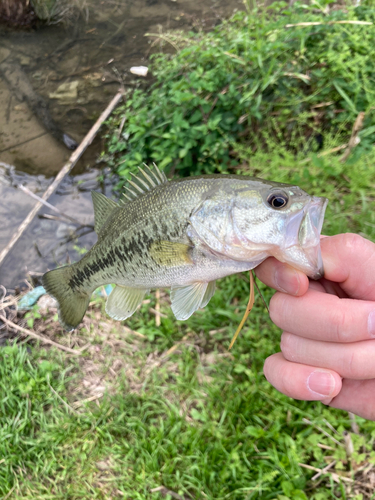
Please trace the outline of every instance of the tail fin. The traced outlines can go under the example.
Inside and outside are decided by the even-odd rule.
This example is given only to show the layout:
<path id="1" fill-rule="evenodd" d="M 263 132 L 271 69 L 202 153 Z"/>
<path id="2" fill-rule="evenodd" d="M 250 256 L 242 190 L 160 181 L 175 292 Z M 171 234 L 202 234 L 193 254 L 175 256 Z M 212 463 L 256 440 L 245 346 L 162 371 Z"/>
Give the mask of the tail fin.
<path id="1" fill-rule="evenodd" d="M 73 273 L 72 266 L 64 266 L 64 267 L 50 271 L 44 274 L 42 281 L 47 293 L 54 297 L 59 302 L 59 319 L 64 328 L 70 331 L 77 327 L 82 320 L 87 308 L 89 304 L 91 293 L 86 293 L 80 290 L 73 291 L 69 283 Z"/>

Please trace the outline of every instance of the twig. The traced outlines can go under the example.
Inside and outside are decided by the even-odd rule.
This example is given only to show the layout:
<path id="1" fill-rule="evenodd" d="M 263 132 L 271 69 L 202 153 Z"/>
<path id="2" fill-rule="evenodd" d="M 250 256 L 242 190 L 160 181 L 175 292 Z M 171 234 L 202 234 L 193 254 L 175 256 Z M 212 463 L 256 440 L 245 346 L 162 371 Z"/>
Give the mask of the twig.
<path id="1" fill-rule="evenodd" d="M 348 412 L 349 417 L 351 422 L 351 428 L 353 433 L 358 434 L 360 433 L 358 424 L 357 424 L 355 415 L 351 412 Z"/>
<path id="2" fill-rule="evenodd" d="M 227 330 L 228 327 L 222 327 L 224 328 L 210 330 L 209 333 L 210 335 L 214 335 L 218 333 L 221 333 Z"/>
<path id="3" fill-rule="evenodd" d="M 336 460 L 332 461 L 332 462 L 322 469 L 310 479 L 314 481 L 316 480 L 323 474 L 324 474 L 331 468 L 336 464 Z"/>
<path id="4" fill-rule="evenodd" d="M 333 441 L 338 445 L 342 447 L 344 446 L 344 445 L 320 427 L 314 424 L 309 420 L 307 418 L 303 418 L 302 420 L 303 422 L 313 426 L 314 427 L 327 437 Z"/>
<path id="5" fill-rule="evenodd" d="M 330 472 L 327 471 L 327 473 L 331 475 L 334 481 L 339 482 L 341 478 L 341 480 L 349 482 L 354 482 L 354 480 L 353 479 L 342 476 L 336 473 Z M 298 465 L 301 467 L 320 473 L 321 473 L 322 470 L 318 468 L 311 466 L 307 464 L 299 463 Z"/>
<path id="6" fill-rule="evenodd" d="M 321 443 L 317 443 L 317 446 L 322 449 L 327 450 L 335 451 L 334 450 L 336 449 L 332 447 Z"/>
<path id="7" fill-rule="evenodd" d="M 352 133 L 346 150 L 340 159 L 340 162 L 344 163 L 349 156 L 353 148 L 354 148 L 360 143 L 360 139 L 358 135 L 363 126 L 364 116 L 365 118 L 365 114 L 364 112 L 360 112 L 357 117 L 355 121 L 352 129 Z"/>
<path id="8" fill-rule="evenodd" d="M 344 431 L 344 439 L 345 451 L 348 459 L 349 461 L 354 451 L 354 447 L 350 432 Z"/>
<path id="9" fill-rule="evenodd" d="M 160 356 L 160 360 L 163 360 L 168 357 L 176 351 L 179 346 L 191 337 L 194 336 L 194 333 L 190 332 L 189 333 L 185 335 L 182 339 Z"/>
<path id="10" fill-rule="evenodd" d="M 247 64 L 245 60 L 239 56 L 238 56 L 235 54 L 229 53 L 231 52 L 224 51 L 223 53 L 228 56 L 237 60 L 243 64 Z"/>
<path id="11" fill-rule="evenodd" d="M 155 313 L 155 323 L 157 327 L 160 327 L 161 323 L 160 303 L 160 291 L 158 288 L 155 293 L 156 298 Z"/>
<path id="12" fill-rule="evenodd" d="M 26 187 L 20 184 L 16 186 L 24 192 L 24 193 L 40 202 L 48 208 L 54 211 L 63 217 L 69 220 L 75 224 L 77 224 L 81 226 L 85 226 L 86 225 L 80 222 L 76 219 L 64 213 L 34 193 L 32 192 Z"/>
<path id="13" fill-rule="evenodd" d="M 69 410 L 70 411 L 76 415 L 79 415 L 79 412 L 78 412 L 69 405 L 54 389 L 51 385 L 49 381 L 49 377 L 48 376 L 46 380 L 50 389 L 56 396 Z"/>
<path id="14" fill-rule="evenodd" d="M 101 398 L 102 397 L 104 393 L 97 393 L 99 394 L 90 397 L 86 399 L 77 401 L 72 404 L 73 407 L 76 408 L 83 406 L 85 403 L 94 401 Z"/>
<path id="15" fill-rule="evenodd" d="M 49 214 L 39 214 L 38 217 L 41 218 L 63 222 L 65 223 L 66 221 L 63 216 L 61 217 L 56 216 Z M 76 222 L 70 221 L 73 223 L 81 227 L 89 227 L 93 229 L 94 229 L 94 226 L 89 224 L 82 224 L 77 221 Z M 45 273 L 39 273 L 42 275 Z"/>
<path id="16" fill-rule="evenodd" d="M 124 115 L 121 121 L 119 128 L 117 132 L 117 138 L 119 139 L 121 135 L 126 119 L 126 115 Z"/>
<path id="17" fill-rule="evenodd" d="M 247 318 L 253 307 L 255 298 L 254 295 L 254 278 L 251 270 L 249 271 L 250 283 L 250 291 L 249 300 L 243 317 L 233 337 L 229 346 L 228 350 L 230 350 L 234 344 Z"/>
<path id="18" fill-rule="evenodd" d="M 330 149 L 318 154 L 317 155 L 318 158 L 325 156 L 332 153 L 337 152 L 343 149 L 347 148 L 348 144 L 344 144 L 331 149 Z M 299 164 L 303 164 L 308 162 L 312 160 L 312 159 L 313 158 L 309 157 L 305 159 L 299 162 L 301 163 Z"/>
<path id="19" fill-rule="evenodd" d="M 179 47 L 174 43 L 166 36 L 160 33 L 159 34 L 153 33 L 147 33 L 143 36 L 155 37 L 165 41 L 169 43 L 174 47 L 177 52 L 179 51 Z"/>
<path id="20" fill-rule="evenodd" d="M 143 338 L 147 338 L 147 336 L 126 326 L 124 324 L 123 327 L 125 330 L 126 331 L 139 337 L 145 339 Z"/>
<path id="21" fill-rule="evenodd" d="M 150 490 L 151 493 L 155 492 L 159 492 L 164 496 L 169 495 L 177 500 L 185 500 L 185 497 L 182 496 L 170 490 L 164 486 L 162 486 L 164 485 L 157 487 Z"/>
<path id="22" fill-rule="evenodd" d="M 56 347 L 61 350 L 68 352 L 75 355 L 81 355 L 84 350 L 90 345 L 88 344 L 79 350 L 75 350 L 62 345 L 55 342 L 39 335 L 18 325 L 7 319 L 4 316 L 0 315 L 0 320 L 9 326 L 19 331 L 25 335 L 29 336 L 38 340 L 44 343 L 52 345 Z"/>
<path id="23" fill-rule="evenodd" d="M 103 122 L 105 121 L 123 97 L 123 92 L 121 89 L 111 101 L 105 110 L 100 116 L 89 132 L 56 177 L 41 198 L 46 201 L 55 190 L 62 180 L 71 170 L 86 149 L 91 143 Z M 42 205 L 42 202 L 39 201 L 18 228 L 11 240 L 0 255 L 0 265 L 2 264 L 5 258 L 31 222 Z"/>
<path id="24" fill-rule="evenodd" d="M 307 75 L 299 73 L 283 72 L 285 73 L 281 73 L 285 76 L 288 76 L 297 79 L 299 79 L 305 82 L 306 83 L 310 81 L 311 79 L 311 77 Z"/>
<path id="25" fill-rule="evenodd" d="M 168 318 L 168 316 L 166 314 L 162 313 L 156 309 L 155 309 L 151 307 L 150 306 L 149 311 L 156 316 L 155 320 L 156 324 L 156 326 L 160 326 L 160 318 Z M 157 319 L 159 316 L 159 322 Z"/>
<path id="26" fill-rule="evenodd" d="M 302 26 L 300 27 L 313 26 L 324 25 L 343 24 L 364 25 L 370 25 L 374 24 L 371 22 L 361 21 L 351 20 L 347 20 L 345 21 L 330 21 L 326 23 L 322 22 L 302 22 L 294 24 L 289 24 L 285 25 L 285 28 L 297 27 Z"/>

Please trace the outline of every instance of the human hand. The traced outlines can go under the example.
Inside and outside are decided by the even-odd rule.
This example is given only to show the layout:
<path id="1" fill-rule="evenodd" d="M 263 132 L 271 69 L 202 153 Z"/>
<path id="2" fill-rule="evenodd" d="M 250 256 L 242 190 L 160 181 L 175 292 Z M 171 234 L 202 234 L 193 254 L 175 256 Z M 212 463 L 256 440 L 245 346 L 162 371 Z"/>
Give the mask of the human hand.
<path id="1" fill-rule="evenodd" d="M 318 281 L 311 281 L 302 273 L 272 258 L 268 259 L 256 268 L 256 274 L 261 281 L 277 290 L 270 303 L 270 315 L 273 322 L 284 330 L 281 339 L 281 352 L 266 358 L 264 372 L 267 379 L 277 390 L 295 399 L 318 400 L 327 405 L 349 411 L 367 419 L 375 420 L 375 244 L 355 234 L 341 234 L 336 236 L 322 238 L 321 243 L 325 277 Z"/>

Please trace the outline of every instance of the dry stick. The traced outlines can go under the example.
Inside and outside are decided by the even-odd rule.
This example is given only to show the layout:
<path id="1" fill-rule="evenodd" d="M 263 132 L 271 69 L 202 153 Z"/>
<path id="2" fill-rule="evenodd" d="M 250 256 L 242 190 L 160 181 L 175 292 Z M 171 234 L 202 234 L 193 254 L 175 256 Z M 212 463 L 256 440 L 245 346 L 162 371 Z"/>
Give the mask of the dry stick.
<path id="1" fill-rule="evenodd" d="M 160 289 L 157 289 L 155 294 L 156 298 L 155 311 L 155 323 L 157 327 L 160 327 L 161 323 L 160 303 Z"/>
<path id="2" fill-rule="evenodd" d="M 344 444 L 340 442 L 332 436 L 319 426 L 315 424 L 306 418 L 303 418 L 302 421 L 307 424 L 311 425 L 314 427 L 327 437 L 333 441 L 338 445 L 342 447 L 344 446 Z"/>
<path id="3" fill-rule="evenodd" d="M 26 194 L 31 197 L 35 199 L 44 205 L 57 213 L 63 217 L 69 220 L 75 224 L 77 224 L 81 226 L 85 226 L 86 225 L 80 222 L 76 219 L 64 213 L 34 193 L 32 192 L 26 187 L 20 184 L 17 187 L 23 191 Z"/>
<path id="4" fill-rule="evenodd" d="M 312 481 L 316 480 L 323 474 L 324 474 L 331 468 L 336 464 L 336 460 L 333 460 L 332 462 L 323 468 L 322 467 L 321 471 L 314 475 L 311 479 Z"/>
<path id="5" fill-rule="evenodd" d="M 228 349 L 229 350 L 231 349 L 235 342 L 237 337 L 241 330 L 248 316 L 251 311 L 254 304 L 254 279 L 252 273 L 252 271 L 249 271 L 250 275 L 250 295 L 248 303 L 243 317 L 240 324 L 237 329 L 232 339 Z"/>
<path id="6" fill-rule="evenodd" d="M 351 428 L 353 433 L 358 434 L 360 433 L 359 427 L 356 421 L 356 417 L 355 416 L 352 412 L 348 412 L 349 417 L 351 422 Z"/>
<path id="7" fill-rule="evenodd" d="M 353 148 L 354 148 L 359 144 L 360 140 L 358 136 L 359 133 L 363 126 L 364 116 L 365 118 L 365 114 L 364 112 L 360 112 L 357 117 L 355 121 L 352 129 L 352 133 L 350 139 L 348 143 L 348 146 L 344 153 L 340 158 L 340 162 L 344 163 L 349 156 Z"/>
<path id="8" fill-rule="evenodd" d="M 285 28 L 297 27 L 299 26 L 303 27 L 310 26 L 327 25 L 338 24 L 343 24 L 364 25 L 371 25 L 374 23 L 370 22 L 362 21 L 350 20 L 346 20 L 348 21 L 331 21 L 326 23 L 322 22 L 304 22 L 293 24 L 289 24 L 285 25 Z"/>
<path id="9" fill-rule="evenodd" d="M 6 318 L 0 314 L 0 320 L 9 326 L 21 332 L 26 335 L 36 339 L 44 343 L 52 345 L 62 350 L 70 353 L 76 355 L 81 355 L 84 350 L 88 347 L 88 345 L 83 348 L 79 350 L 76 350 L 66 347 L 51 340 L 43 337 L 14 323 Z"/>
<path id="10" fill-rule="evenodd" d="M 341 145 L 325 151 L 321 153 L 317 154 L 318 159 L 319 158 L 335 152 L 337 152 L 348 147 L 348 144 L 344 144 L 342 145 Z M 307 163 L 308 162 L 312 160 L 311 156 L 299 162 L 301 164 Z"/>
<path id="11" fill-rule="evenodd" d="M 47 200 L 49 197 L 55 190 L 65 176 L 69 173 L 88 146 L 90 145 L 103 122 L 107 119 L 113 110 L 120 101 L 123 95 L 123 91 L 121 89 L 115 96 L 93 126 L 89 132 L 56 177 L 55 179 L 42 196 L 42 200 Z M 4 250 L 0 253 L 0 265 L 2 264 L 5 258 L 31 222 L 42 205 L 43 203 L 39 201 L 21 224 Z"/>

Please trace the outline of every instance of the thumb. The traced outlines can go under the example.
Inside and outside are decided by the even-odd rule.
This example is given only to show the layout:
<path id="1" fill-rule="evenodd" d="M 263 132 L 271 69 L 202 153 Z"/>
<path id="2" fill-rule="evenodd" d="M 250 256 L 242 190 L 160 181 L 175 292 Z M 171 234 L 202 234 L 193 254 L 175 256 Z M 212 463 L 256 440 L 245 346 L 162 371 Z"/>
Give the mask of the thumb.
<path id="1" fill-rule="evenodd" d="M 324 268 L 324 277 L 328 280 L 335 282 L 340 283 L 341 287 L 350 297 L 365 300 L 375 300 L 375 244 L 357 234 L 347 233 L 321 239 L 321 245 Z"/>

